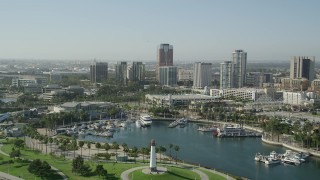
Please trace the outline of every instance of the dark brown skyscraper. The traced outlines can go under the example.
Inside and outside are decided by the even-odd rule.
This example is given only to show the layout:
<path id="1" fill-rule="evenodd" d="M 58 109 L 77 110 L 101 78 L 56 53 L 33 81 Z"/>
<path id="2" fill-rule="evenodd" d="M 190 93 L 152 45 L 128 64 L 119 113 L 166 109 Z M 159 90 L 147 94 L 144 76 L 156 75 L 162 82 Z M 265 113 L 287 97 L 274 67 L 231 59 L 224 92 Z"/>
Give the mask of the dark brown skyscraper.
<path id="1" fill-rule="evenodd" d="M 160 44 L 159 48 L 158 49 L 157 66 L 156 68 L 157 78 L 159 81 L 159 67 L 164 66 L 173 66 L 173 46 L 169 44 Z"/>

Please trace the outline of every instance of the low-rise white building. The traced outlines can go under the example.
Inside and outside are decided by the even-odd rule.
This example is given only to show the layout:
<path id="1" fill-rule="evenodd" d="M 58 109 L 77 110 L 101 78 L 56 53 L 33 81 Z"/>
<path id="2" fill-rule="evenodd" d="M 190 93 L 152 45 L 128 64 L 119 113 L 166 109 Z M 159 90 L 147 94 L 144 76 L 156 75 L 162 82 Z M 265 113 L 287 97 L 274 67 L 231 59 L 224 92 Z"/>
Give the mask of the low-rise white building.
<path id="1" fill-rule="evenodd" d="M 210 96 L 214 96 L 215 97 L 219 96 L 223 98 L 228 98 L 232 97 L 237 98 L 244 100 L 250 100 L 254 101 L 256 100 L 263 95 L 265 95 L 266 94 L 265 89 L 246 88 L 231 88 L 229 89 L 210 89 Z"/>
<path id="2" fill-rule="evenodd" d="M 284 104 L 295 105 L 303 105 L 306 100 L 307 102 L 307 96 L 306 92 L 283 92 L 283 100 Z"/>
<path id="3" fill-rule="evenodd" d="M 175 95 L 170 95 L 172 94 L 166 95 L 153 95 L 147 94 L 146 96 L 145 94 L 146 102 L 150 104 L 154 104 L 164 106 L 169 106 L 179 104 L 187 104 L 192 101 L 199 102 L 208 102 L 217 100 L 220 97 L 215 97 L 206 95 L 198 94 L 193 94 Z"/>

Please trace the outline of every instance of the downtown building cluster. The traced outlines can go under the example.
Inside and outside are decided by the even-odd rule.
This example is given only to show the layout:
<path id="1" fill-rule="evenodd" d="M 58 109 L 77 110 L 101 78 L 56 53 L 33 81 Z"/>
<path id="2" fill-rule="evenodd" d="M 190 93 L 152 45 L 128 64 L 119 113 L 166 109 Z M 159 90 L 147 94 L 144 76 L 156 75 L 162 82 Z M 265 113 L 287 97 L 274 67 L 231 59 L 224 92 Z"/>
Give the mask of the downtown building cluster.
<path id="1" fill-rule="evenodd" d="M 146 70 L 146 64 L 139 61 L 128 62 L 124 61 L 119 61 L 115 64 L 110 64 L 110 62 L 94 62 L 86 66 L 89 71 L 72 71 L 64 72 L 55 70 L 50 72 L 44 72 L 42 76 L 36 76 L 33 78 L 18 75 L 12 79 L 12 86 L 24 88 L 24 92 L 33 93 L 43 93 L 46 99 L 50 99 L 57 94 L 73 92 L 83 92 L 80 87 L 72 86 L 65 88 L 57 87 L 48 83 L 61 81 L 63 76 L 75 76 L 73 75 L 88 76 L 89 82 L 84 80 L 80 83 L 89 83 L 98 84 L 103 83 L 112 78 L 117 85 L 127 86 L 129 82 L 134 82 L 142 85 L 146 85 L 156 83 L 160 86 L 172 88 L 186 88 L 194 92 L 218 98 L 242 100 L 250 101 L 254 102 L 262 98 L 272 101 L 280 101 L 285 104 L 296 105 L 303 105 L 316 102 L 318 101 L 318 92 L 320 92 L 320 81 L 315 72 L 315 56 L 293 56 L 290 61 L 289 74 L 284 71 L 280 73 L 271 71 L 267 69 L 260 71 L 260 67 L 251 68 L 248 72 L 247 65 L 247 52 L 244 50 L 237 49 L 230 53 L 230 60 L 224 61 L 218 64 L 209 62 L 195 62 L 190 66 L 180 66 L 174 63 L 174 47 L 170 44 L 160 44 L 155 55 L 156 59 L 153 63 L 150 68 Z M 168 99 L 176 99 L 173 101 L 187 101 L 175 96 Z M 52 92 L 47 91 L 52 87 L 56 87 Z M 149 70 L 148 77 L 146 75 L 147 70 Z M 197 97 L 200 101 L 203 97 Z M 197 98 L 189 96 L 195 100 Z M 150 74 L 156 74 L 151 77 Z"/>

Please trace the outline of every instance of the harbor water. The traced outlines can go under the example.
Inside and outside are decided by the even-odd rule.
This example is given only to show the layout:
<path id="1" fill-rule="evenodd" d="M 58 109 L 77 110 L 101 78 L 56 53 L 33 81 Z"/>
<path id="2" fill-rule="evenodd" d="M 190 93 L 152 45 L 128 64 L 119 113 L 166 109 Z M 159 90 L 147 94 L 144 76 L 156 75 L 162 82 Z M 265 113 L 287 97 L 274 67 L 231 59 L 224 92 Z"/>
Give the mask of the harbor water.
<path id="1" fill-rule="evenodd" d="M 202 124 L 192 123 L 188 123 L 187 127 L 181 128 L 178 126 L 175 128 L 167 128 L 170 122 L 164 121 L 153 121 L 151 127 L 145 128 L 137 128 L 134 123 L 128 125 L 126 129 L 121 129 L 114 134 L 113 138 L 98 137 L 89 135 L 84 138 L 86 140 L 101 142 L 107 142 L 111 143 L 115 141 L 119 144 L 126 143 L 130 147 L 134 146 L 141 147 L 147 147 L 151 139 L 155 139 L 158 147 L 160 145 L 167 147 L 166 155 L 170 153 L 169 144 L 177 145 L 181 148 L 178 153 L 178 159 L 208 167 L 239 176 L 245 177 L 251 179 L 274 179 L 288 179 L 292 180 L 297 179 L 309 179 L 307 180 L 319 179 L 320 175 L 320 158 L 310 157 L 307 162 L 297 166 L 280 164 L 276 165 L 267 165 L 263 163 L 254 161 L 254 157 L 257 152 L 267 155 L 273 150 L 279 153 L 284 153 L 286 148 L 266 144 L 261 141 L 261 138 L 219 138 L 215 137 L 210 133 L 205 133 L 197 131 L 197 128 Z M 174 156 L 176 155 L 173 147 L 171 151 Z"/>

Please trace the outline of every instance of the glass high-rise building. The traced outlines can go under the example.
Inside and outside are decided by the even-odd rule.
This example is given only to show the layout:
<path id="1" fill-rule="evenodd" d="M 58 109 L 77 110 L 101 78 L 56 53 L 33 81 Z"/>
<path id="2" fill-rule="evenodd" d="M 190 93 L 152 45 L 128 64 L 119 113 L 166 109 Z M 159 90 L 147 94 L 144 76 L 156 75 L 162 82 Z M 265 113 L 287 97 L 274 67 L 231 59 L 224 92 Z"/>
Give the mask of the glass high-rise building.
<path id="1" fill-rule="evenodd" d="M 157 57 L 157 63 L 156 68 L 157 80 L 159 80 L 159 67 L 166 66 L 173 66 L 173 46 L 169 44 L 160 44 L 159 48 L 158 46 Z"/>
<path id="2" fill-rule="evenodd" d="M 210 86 L 212 77 L 212 63 L 209 63 L 198 62 L 194 63 L 194 68 L 193 77 L 194 75 L 193 82 L 193 87 L 196 88 L 203 88 L 206 86 Z"/>
<path id="3" fill-rule="evenodd" d="M 247 56 L 247 52 L 245 52 L 242 50 L 235 50 L 232 54 L 232 61 L 234 65 L 234 75 L 233 73 L 234 78 L 233 80 L 234 84 L 234 88 L 240 88 L 244 86 L 245 84 L 246 74 Z"/>
<path id="4" fill-rule="evenodd" d="M 233 88 L 234 70 L 234 63 L 233 65 L 232 61 L 225 61 L 225 62 L 220 64 L 220 89 L 222 89 Z"/>
<path id="5" fill-rule="evenodd" d="M 304 78 L 308 79 L 309 81 L 313 81 L 315 76 L 315 56 L 295 56 L 291 58 L 290 69 L 290 77 L 291 79 Z"/>
<path id="6" fill-rule="evenodd" d="M 127 62 L 117 62 L 115 70 L 116 70 L 116 82 L 121 85 L 127 85 Z"/>
<path id="7" fill-rule="evenodd" d="M 176 86 L 177 84 L 177 67 L 173 66 L 161 66 L 163 67 L 159 67 L 159 81 L 161 85 L 166 86 Z"/>
<path id="8" fill-rule="evenodd" d="M 104 80 L 107 80 L 108 74 L 108 63 L 104 62 L 95 62 L 91 65 L 90 66 L 90 78 L 91 82 L 96 83 L 100 83 Z"/>
<path id="9" fill-rule="evenodd" d="M 131 81 L 136 82 L 140 82 L 145 80 L 145 65 L 141 62 L 133 62 L 131 67 L 129 68 L 128 69 L 128 79 Z"/>

